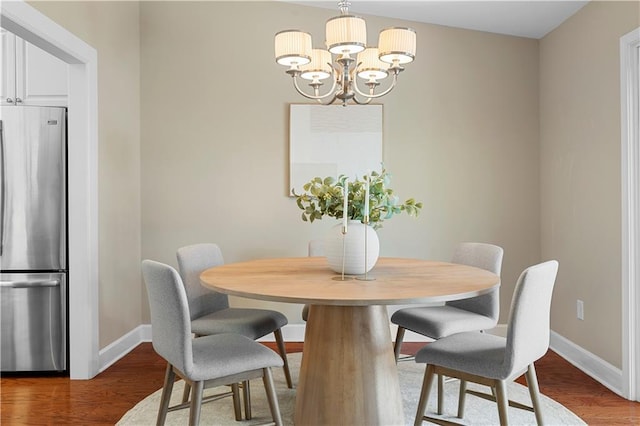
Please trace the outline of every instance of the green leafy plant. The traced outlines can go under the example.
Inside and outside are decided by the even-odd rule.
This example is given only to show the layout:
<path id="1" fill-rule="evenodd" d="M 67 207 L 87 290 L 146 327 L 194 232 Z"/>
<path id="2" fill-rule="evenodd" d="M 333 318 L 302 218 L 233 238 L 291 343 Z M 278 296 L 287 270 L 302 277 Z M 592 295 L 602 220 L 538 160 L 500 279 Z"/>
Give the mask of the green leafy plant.
<path id="1" fill-rule="evenodd" d="M 416 217 L 422 208 L 422 203 L 410 198 L 402 204 L 389 186 L 391 177 L 386 170 L 382 169 L 380 173 L 374 171 L 354 181 L 348 180 L 348 205 L 347 218 L 354 220 L 364 221 L 364 203 L 366 188 L 367 176 L 370 182 L 369 187 L 369 223 L 376 229 L 382 227 L 382 222 L 404 211 L 411 216 Z M 339 219 L 343 218 L 344 188 L 346 177 L 342 175 L 336 179 L 332 177 L 316 177 L 302 186 L 305 191 L 301 194 L 297 194 L 293 191 L 298 206 L 302 211 L 302 220 L 311 222 L 322 219 L 323 215 Z"/>

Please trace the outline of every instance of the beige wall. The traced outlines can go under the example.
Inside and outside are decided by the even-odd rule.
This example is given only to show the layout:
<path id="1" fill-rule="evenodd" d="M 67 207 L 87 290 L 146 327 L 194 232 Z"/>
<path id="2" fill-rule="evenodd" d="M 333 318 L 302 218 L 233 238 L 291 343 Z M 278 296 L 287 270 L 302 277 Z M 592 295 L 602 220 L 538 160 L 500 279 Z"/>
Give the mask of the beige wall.
<path id="1" fill-rule="evenodd" d="M 320 237 L 333 222 L 329 218 L 311 225 L 302 222 L 294 200 L 286 196 L 288 179 L 288 104 L 306 101 L 294 92 L 290 78 L 273 59 L 273 35 L 280 30 L 297 26 L 311 32 L 318 47 L 324 36 L 324 21 L 337 12 L 279 3 L 181 2 L 143 2 L 140 6 L 141 25 L 142 153 L 142 256 L 175 265 L 175 250 L 182 245 L 207 241 L 218 242 L 228 262 L 271 256 L 305 256 L 308 239 Z M 384 99 L 384 163 L 394 176 L 394 188 L 401 197 L 413 197 L 424 202 L 425 209 L 419 218 L 395 217 L 379 231 L 382 255 L 449 259 L 456 242 L 470 240 L 492 242 L 505 247 L 502 300 L 503 321 L 507 315 L 514 283 L 523 268 L 539 260 L 538 41 L 380 18 L 368 18 L 369 38 L 372 44 L 380 29 L 391 25 L 413 25 L 418 31 L 418 57 L 400 77 L 399 86 Z M 300 322 L 300 306 L 261 304 L 283 310 L 291 322 Z M 242 301 L 247 305 L 257 305 L 256 301 Z"/>
<path id="2" fill-rule="evenodd" d="M 291 80 L 273 60 L 273 34 L 294 25 L 312 32 L 317 46 L 323 38 L 325 20 L 336 12 L 274 2 L 97 2 L 31 3 L 97 49 L 99 58 L 100 182 L 100 344 L 102 348 L 138 325 L 150 321 L 140 278 L 139 258 L 151 258 L 175 265 L 175 250 L 182 245 L 211 240 L 221 245 L 228 262 L 269 256 L 306 255 L 307 240 L 320 237 L 333 223 L 326 219 L 311 225 L 301 221 L 294 200 L 286 196 L 288 179 L 288 104 L 305 102 L 292 88 Z M 502 321 L 506 320 L 514 284 L 521 270 L 540 259 L 538 110 L 538 42 L 534 40 L 372 17 L 368 19 L 370 42 L 381 28 L 391 25 L 413 25 L 418 31 L 418 57 L 400 77 L 399 86 L 384 99 L 384 163 L 394 176 L 394 188 L 400 197 L 415 197 L 426 205 L 418 220 L 401 215 L 386 223 L 380 234 L 382 255 L 448 259 L 458 241 L 487 241 L 505 247 L 502 296 Z M 235 304 L 274 307 L 288 314 L 290 322 L 301 322 L 299 306 L 235 300 Z"/>
<path id="3" fill-rule="evenodd" d="M 140 263 L 141 232 L 140 221 L 140 77 L 139 8 L 138 2 L 29 2 L 37 9 L 95 48 L 98 53 L 98 94 L 99 145 L 98 149 L 99 177 L 99 344 L 101 349 L 141 324 L 141 306 L 142 302 Z M 70 291 L 81 283 L 70 281 Z"/>
<path id="4" fill-rule="evenodd" d="M 621 198 L 619 38 L 640 25 L 640 7 L 638 2 L 591 2 L 540 42 L 541 229 L 542 257 L 559 259 L 560 266 L 552 309 L 552 326 L 553 330 L 621 369 Z M 576 299 L 584 300 L 584 322 L 576 319 Z"/>
<path id="5" fill-rule="evenodd" d="M 619 37 L 639 25 L 637 2 L 592 2 L 540 41 L 372 17 L 368 19 L 370 42 L 384 26 L 410 24 L 418 30 L 418 57 L 400 77 L 399 87 L 384 99 L 384 162 L 394 176 L 394 188 L 401 197 L 415 197 L 426 205 L 420 218 L 396 217 L 379 232 L 383 255 L 447 259 L 458 240 L 490 241 L 505 247 L 501 320 L 505 322 L 514 283 L 521 269 L 542 259 L 557 258 L 561 264 L 552 310 L 552 329 L 616 366 L 621 366 L 620 273 L 620 195 Z M 305 102 L 292 88 L 290 79 L 273 60 L 273 33 L 294 26 L 313 32 L 316 46 L 324 36 L 323 22 L 335 12 L 279 3 L 177 2 L 29 2 L 38 9 L 99 50 L 100 344 L 102 348 L 149 318 L 139 270 L 140 256 L 175 264 L 174 253 L 178 246 L 203 241 L 219 242 L 228 262 L 269 256 L 305 255 L 307 240 L 320 237 L 332 222 L 301 223 L 294 201 L 286 196 L 288 177 L 288 104 Z M 292 322 L 300 322 L 298 306 L 262 304 L 283 310 Z M 585 301 L 585 321 L 575 320 L 576 298 Z M 255 305 L 253 301 L 234 302 Z"/>

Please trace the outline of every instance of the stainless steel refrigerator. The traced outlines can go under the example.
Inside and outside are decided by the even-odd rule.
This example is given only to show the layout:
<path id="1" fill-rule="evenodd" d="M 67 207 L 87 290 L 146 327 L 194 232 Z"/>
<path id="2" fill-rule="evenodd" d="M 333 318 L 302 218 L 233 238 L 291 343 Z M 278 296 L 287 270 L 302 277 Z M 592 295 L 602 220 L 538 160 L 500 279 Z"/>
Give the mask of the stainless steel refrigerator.
<path id="1" fill-rule="evenodd" d="M 66 108 L 23 106 L 2 106 L 0 120 L 0 174 L 1 178 L 0 199 L 0 360 L 2 372 L 35 371 L 67 371 L 67 238 L 66 121 Z"/>

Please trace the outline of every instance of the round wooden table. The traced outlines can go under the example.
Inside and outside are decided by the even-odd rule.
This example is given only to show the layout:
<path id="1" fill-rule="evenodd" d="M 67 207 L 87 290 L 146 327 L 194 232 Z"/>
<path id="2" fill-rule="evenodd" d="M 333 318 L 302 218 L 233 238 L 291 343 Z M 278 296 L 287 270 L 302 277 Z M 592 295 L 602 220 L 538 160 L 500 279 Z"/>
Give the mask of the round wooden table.
<path id="1" fill-rule="evenodd" d="M 299 425 L 387 425 L 404 424 L 404 416 L 386 305 L 409 304 L 455 300 L 484 294 L 499 286 L 499 276 L 485 270 L 464 265 L 415 259 L 381 258 L 368 274 L 369 281 L 346 277 L 345 281 L 340 280 L 341 276 L 330 270 L 324 257 L 263 259 L 229 264 L 208 269 L 201 274 L 201 281 L 205 286 L 221 293 L 263 300 L 310 304 L 309 316 L 306 327 L 302 363 L 297 391 L 294 424 Z"/>

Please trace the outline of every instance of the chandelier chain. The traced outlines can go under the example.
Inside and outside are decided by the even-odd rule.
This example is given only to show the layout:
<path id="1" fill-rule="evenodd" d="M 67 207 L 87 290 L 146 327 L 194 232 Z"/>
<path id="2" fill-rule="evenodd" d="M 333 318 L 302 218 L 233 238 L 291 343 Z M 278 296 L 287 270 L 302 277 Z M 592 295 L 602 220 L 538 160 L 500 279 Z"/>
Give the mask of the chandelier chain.
<path id="1" fill-rule="evenodd" d="M 349 1 L 344 0 L 338 2 L 338 6 L 340 10 L 342 15 L 347 15 L 349 11 L 349 7 L 351 6 L 351 2 Z"/>

